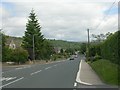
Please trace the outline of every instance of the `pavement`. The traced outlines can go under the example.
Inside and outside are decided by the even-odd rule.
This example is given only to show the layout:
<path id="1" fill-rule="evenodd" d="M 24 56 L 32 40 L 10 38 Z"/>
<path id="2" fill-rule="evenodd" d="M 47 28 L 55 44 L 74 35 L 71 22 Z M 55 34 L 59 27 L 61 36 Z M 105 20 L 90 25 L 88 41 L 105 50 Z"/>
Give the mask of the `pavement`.
<path id="1" fill-rule="evenodd" d="M 82 84 L 91 85 L 104 85 L 104 84 L 93 70 L 90 66 L 85 60 L 81 60 L 79 67 L 79 72 L 78 70 L 79 78 L 76 80 Z"/>

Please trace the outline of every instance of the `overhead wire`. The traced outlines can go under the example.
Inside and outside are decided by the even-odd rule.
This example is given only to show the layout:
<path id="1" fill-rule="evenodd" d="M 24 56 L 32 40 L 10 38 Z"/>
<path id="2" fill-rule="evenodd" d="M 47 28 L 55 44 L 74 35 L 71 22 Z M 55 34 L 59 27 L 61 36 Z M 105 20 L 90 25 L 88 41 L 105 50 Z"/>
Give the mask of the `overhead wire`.
<path id="1" fill-rule="evenodd" d="M 116 0 L 112 3 L 112 4 L 108 10 L 107 14 L 105 15 L 104 16 L 101 22 L 96 26 L 95 30 L 98 29 L 103 22 L 108 16 L 111 10 L 116 2 Z"/>

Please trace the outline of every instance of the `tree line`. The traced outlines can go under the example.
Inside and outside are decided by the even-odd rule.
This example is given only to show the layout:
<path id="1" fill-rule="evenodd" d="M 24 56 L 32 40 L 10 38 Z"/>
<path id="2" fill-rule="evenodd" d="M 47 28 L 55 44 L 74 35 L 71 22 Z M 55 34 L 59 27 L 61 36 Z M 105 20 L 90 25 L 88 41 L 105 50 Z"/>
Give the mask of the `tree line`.
<path id="1" fill-rule="evenodd" d="M 95 61 L 95 60 L 104 59 L 109 60 L 113 63 L 118 64 L 120 64 L 119 57 L 120 59 L 120 55 L 119 51 L 120 53 L 120 47 L 119 49 L 120 43 L 119 45 L 120 39 L 120 31 L 118 31 L 113 34 L 109 32 L 108 33 L 104 35 L 105 34 L 95 35 L 91 35 L 97 40 L 92 41 L 90 44 L 89 52 L 89 56 L 88 60 Z M 83 54 L 86 53 L 87 55 L 87 43 L 84 43 L 82 46 L 81 50 Z"/>

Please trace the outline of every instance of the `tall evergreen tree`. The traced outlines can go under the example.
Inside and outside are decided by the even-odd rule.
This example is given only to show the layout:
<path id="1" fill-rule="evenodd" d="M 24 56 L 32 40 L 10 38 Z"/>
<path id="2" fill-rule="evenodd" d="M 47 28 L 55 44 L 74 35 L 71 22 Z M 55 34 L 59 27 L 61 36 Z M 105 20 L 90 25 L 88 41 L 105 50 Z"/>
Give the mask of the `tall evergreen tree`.
<path id="1" fill-rule="evenodd" d="M 36 59 L 40 59 L 40 52 L 42 51 L 40 51 L 43 45 L 44 38 L 41 32 L 41 26 L 39 22 L 38 21 L 36 14 L 35 15 L 34 10 L 31 10 L 28 21 L 26 24 L 26 27 L 25 36 L 23 36 L 23 40 L 22 45 L 27 51 L 28 49 L 28 52 L 31 58 L 34 59 L 33 56 L 33 47 L 35 52 L 35 57 Z"/>

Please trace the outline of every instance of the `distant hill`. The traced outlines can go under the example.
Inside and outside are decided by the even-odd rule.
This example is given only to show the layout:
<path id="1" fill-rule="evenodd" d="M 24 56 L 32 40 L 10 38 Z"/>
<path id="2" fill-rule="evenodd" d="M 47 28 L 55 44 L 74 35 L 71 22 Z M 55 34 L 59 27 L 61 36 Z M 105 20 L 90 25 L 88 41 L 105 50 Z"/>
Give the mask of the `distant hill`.
<path id="1" fill-rule="evenodd" d="M 80 42 L 71 42 L 60 40 L 52 40 L 48 39 L 49 42 L 55 47 L 60 47 L 64 49 L 69 48 L 80 48 L 81 44 Z M 20 37 L 6 36 L 6 45 L 9 45 L 12 40 L 13 40 L 13 41 L 16 45 L 16 47 L 20 47 L 22 42 L 22 38 Z"/>
<path id="2" fill-rule="evenodd" d="M 49 40 L 50 43 L 55 47 L 60 47 L 65 49 L 68 48 L 80 48 L 81 44 L 80 42 L 72 42 L 60 40 Z"/>

